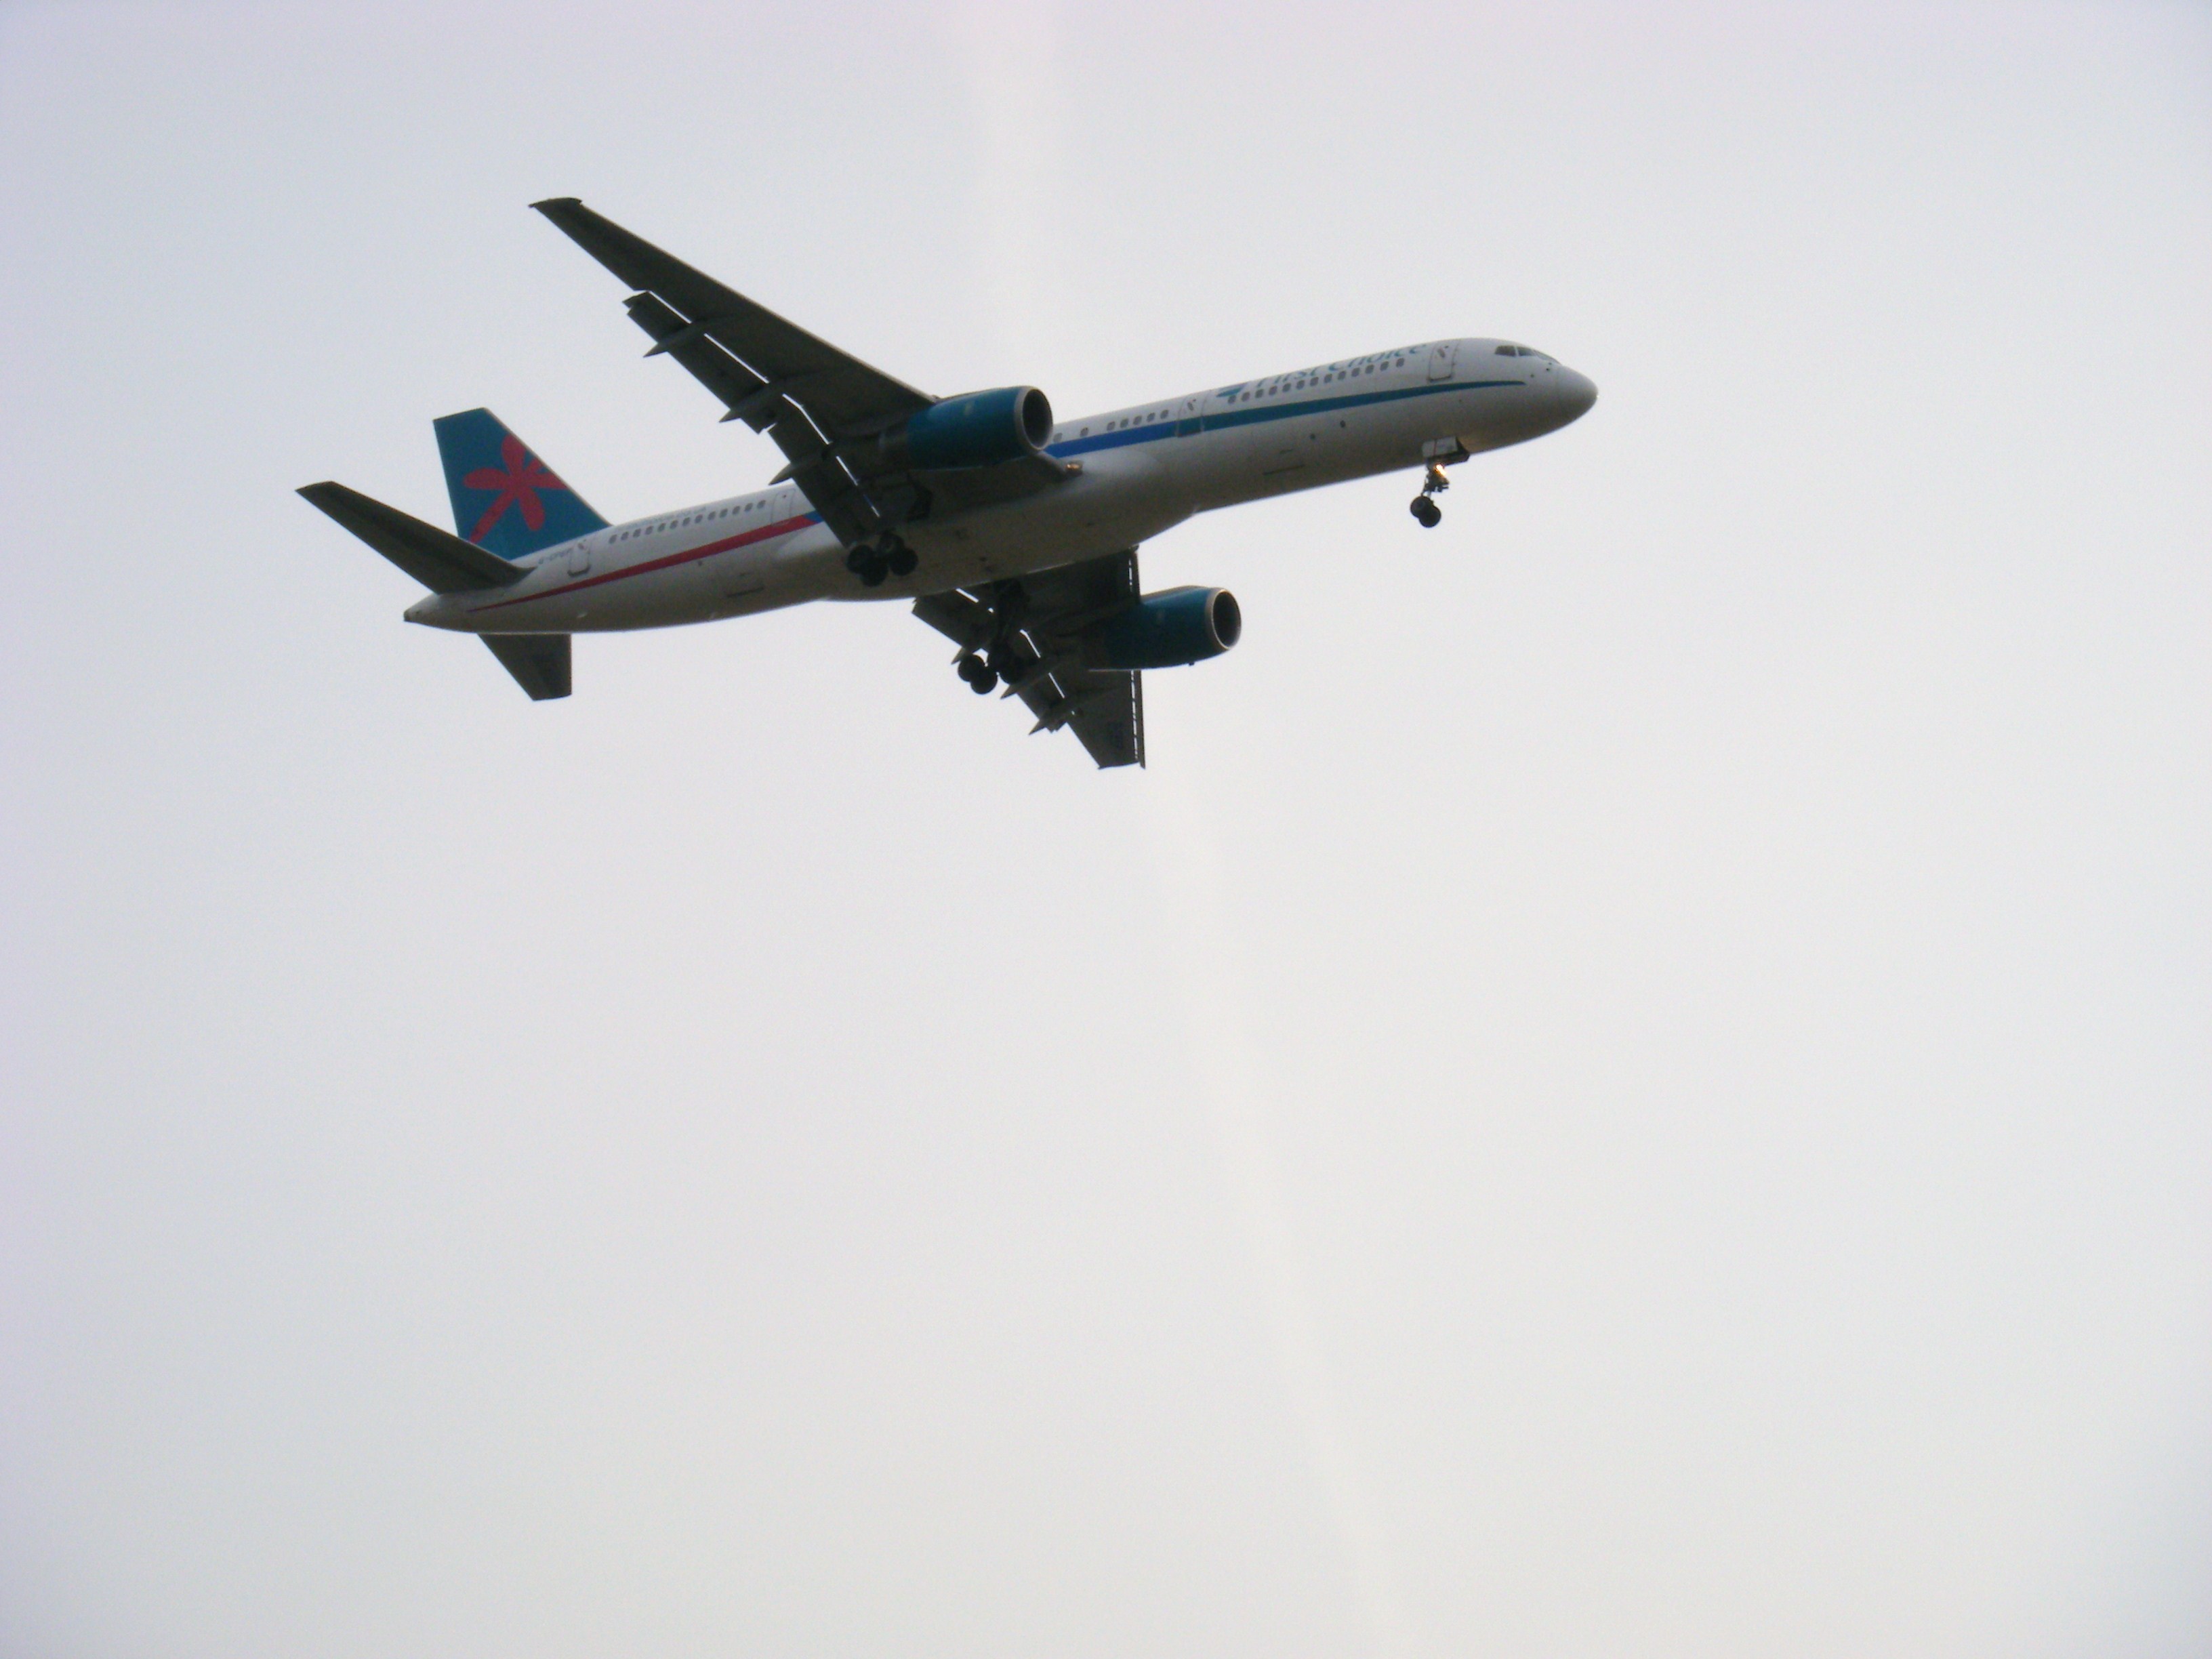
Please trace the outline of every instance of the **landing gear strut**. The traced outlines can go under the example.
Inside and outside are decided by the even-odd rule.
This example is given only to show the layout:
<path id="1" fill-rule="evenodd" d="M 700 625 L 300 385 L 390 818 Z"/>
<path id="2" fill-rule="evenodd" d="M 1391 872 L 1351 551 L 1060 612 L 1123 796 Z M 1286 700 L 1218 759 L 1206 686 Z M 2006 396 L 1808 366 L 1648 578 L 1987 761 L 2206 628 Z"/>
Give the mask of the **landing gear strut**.
<path id="1" fill-rule="evenodd" d="M 918 567 L 918 556 L 894 532 L 888 532 L 875 544 L 858 543 L 846 553 L 846 568 L 858 576 L 864 586 L 871 587 L 880 586 L 891 574 L 903 577 L 911 574 Z"/>
<path id="2" fill-rule="evenodd" d="M 1450 488 L 1440 460 L 1431 460 L 1428 465 L 1421 493 L 1410 504 L 1409 512 L 1424 528 L 1433 528 L 1441 521 L 1441 508 L 1431 497 Z"/>
<path id="3" fill-rule="evenodd" d="M 969 592 L 918 601 L 916 610 L 956 599 L 957 620 L 951 627 L 931 615 L 933 623 L 963 643 L 953 663 L 959 677 L 979 696 L 1005 687 L 1009 696 L 1030 684 L 1042 667 L 1042 660 L 1021 631 L 1029 601 L 1019 581 L 1006 579 Z"/>

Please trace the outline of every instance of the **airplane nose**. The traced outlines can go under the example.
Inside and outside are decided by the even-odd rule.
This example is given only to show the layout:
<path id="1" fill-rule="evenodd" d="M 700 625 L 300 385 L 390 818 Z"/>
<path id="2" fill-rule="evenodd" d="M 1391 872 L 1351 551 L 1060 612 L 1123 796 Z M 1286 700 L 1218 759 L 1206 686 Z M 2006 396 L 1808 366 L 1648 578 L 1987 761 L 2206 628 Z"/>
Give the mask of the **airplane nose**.
<path id="1" fill-rule="evenodd" d="M 1563 424 L 1571 422 L 1587 412 L 1597 399 L 1597 389 L 1592 380 L 1579 373 L 1562 367 L 1557 373 L 1557 390 Z"/>

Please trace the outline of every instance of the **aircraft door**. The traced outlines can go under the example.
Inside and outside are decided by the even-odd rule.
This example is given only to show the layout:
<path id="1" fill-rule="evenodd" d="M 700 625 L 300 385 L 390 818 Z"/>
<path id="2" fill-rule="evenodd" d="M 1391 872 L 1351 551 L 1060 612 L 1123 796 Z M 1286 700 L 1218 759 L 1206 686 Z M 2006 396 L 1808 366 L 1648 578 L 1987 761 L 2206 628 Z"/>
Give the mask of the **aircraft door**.
<path id="1" fill-rule="evenodd" d="M 568 551 L 567 568 L 570 576 L 582 576 L 590 571 L 592 561 L 591 538 L 587 537 L 573 543 Z"/>
<path id="2" fill-rule="evenodd" d="M 1431 383 L 1451 380 L 1455 371 L 1455 358 L 1458 341 L 1453 340 L 1435 343 L 1429 350 L 1427 378 Z"/>

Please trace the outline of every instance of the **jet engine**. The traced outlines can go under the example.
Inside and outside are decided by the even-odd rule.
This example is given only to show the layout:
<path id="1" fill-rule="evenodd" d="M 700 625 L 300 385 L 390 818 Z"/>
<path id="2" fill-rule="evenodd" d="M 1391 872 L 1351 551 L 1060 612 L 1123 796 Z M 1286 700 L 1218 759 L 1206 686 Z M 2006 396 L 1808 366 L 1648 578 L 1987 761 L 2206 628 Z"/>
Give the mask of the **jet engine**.
<path id="1" fill-rule="evenodd" d="M 1035 387 L 1020 386 L 981 392 L 940 400 L 882 434 L 877 441 L 878 460 L 886 470 L 949 470 L 988 466 L 1042 453 L 1053 429 L 1053 414 L 1047 395 Z"/>
<path id="2" fill-rule="evenodd" d="M 1143 596 L 1133 606 L 1088 629 L 1084 637 L 1091 659 L 1099 666 L 1123 669 L 1153 669 L 1182 665 L 1222 654 L 1237 642 L 1242 630 L 1241 611 L 1233 595 L 1226 589 L 1185 586 Z"/>

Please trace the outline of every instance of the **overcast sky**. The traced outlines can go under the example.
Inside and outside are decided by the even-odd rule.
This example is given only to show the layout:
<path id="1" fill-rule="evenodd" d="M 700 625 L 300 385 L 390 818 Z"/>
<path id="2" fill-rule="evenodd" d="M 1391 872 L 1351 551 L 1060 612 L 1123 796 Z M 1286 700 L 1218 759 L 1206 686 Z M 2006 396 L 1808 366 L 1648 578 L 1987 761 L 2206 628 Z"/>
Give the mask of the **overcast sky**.
<path id="1" fill-rule="evenodd" d="M 2191 1658 L 2212 1648 L 2212 13 L 2199 5 L 690 7 L 0 4 L 0 1650 L 10 1659 L 689 1659 Z M 1071 415 L 1446 334 L 1526 339 L 1601 387 L 1580 424 L 1461 468 L 1432 533 L 1395 476 L 1198 520 L 1144 550 L 1148 585 L 1231 585 L 1248 621 L 1234 654 L 1146 679 L 1151 769 L 1110 772 L 965 688 L 903 606 L 827 605 L 673 633 L 579 640 L 571 701 L 532 706 L 477 643 L 402 623 L 414 586 L 290 493 L 325 477 L 443 521 L 431 417 L 486 403 L 611 519 L 757 488 L 781 459 L 641 340 L 611 278 L 526 207 L 571 193 L 816 331 L 930 392 L 1035 382 Z"/>

